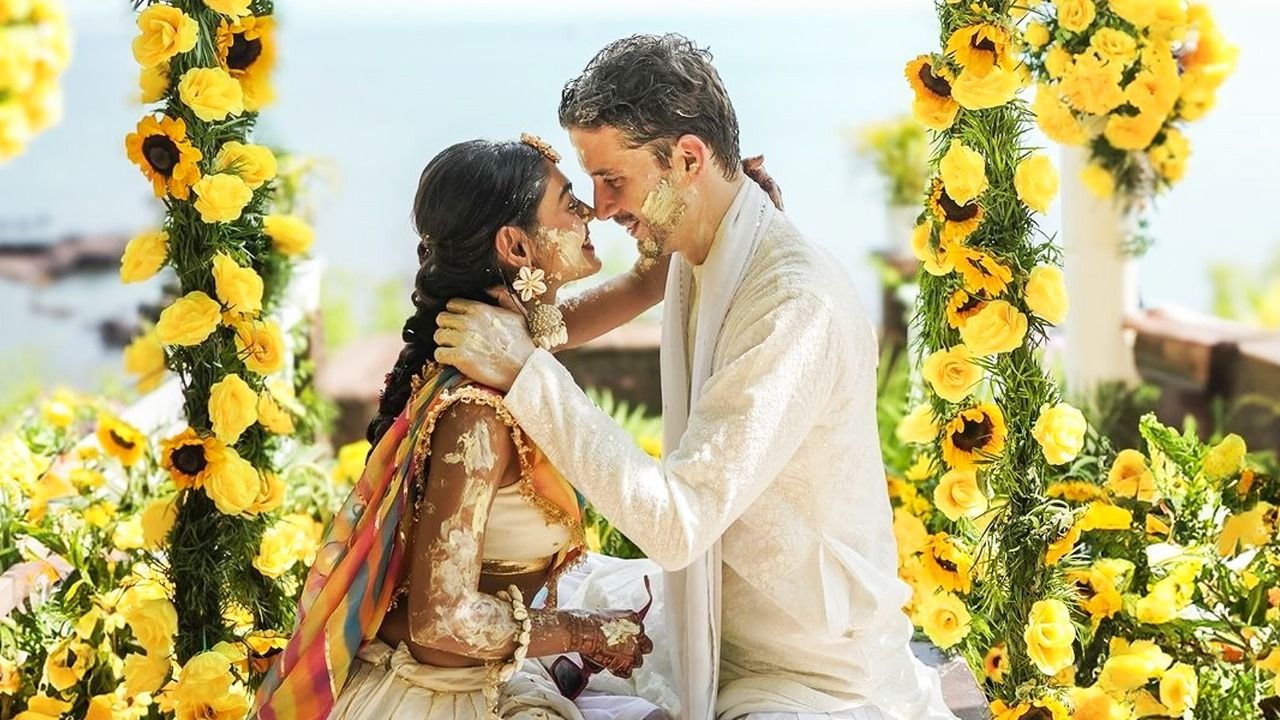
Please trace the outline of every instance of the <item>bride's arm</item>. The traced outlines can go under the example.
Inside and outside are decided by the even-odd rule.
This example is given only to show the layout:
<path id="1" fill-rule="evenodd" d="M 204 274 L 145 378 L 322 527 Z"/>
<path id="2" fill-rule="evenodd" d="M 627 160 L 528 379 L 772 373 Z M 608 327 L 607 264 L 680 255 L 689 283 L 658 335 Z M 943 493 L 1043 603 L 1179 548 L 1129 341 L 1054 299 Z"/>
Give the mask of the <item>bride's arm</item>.
<path id="1" fill-rule="evenodd" d="M 459 403 L 442 413 L 432 435 L 428 475 L 422 494 L 421 512 L 414 528 L 414 556 L 411 560 L 408 605 L 409 634 L 412 642 L 429 649 L 480 660 L 504 660 L 513 657 L 522 628 L 511 603 L 481 592 L 479 586 L 485 530 L 493 498 L 504 477 L 518 465 L 510 430 L 488 406 Z M 605 647 L 601 624 L 608 619 L 630 614 L 619 612 L 593 613 L 580 611 L 527 610 L 533 622 L 527 655 L 533 657 L 568 652 L 616 651 L 626 649 Z"/>
<path id="2" fill-rule="evenodd" d="M 560 305 L 568 331 L 569 342 L 560 349 L 568 349 L 582 345 L 632 320 L 662 300 L 671 258 L 667 255 L 642 272 L 634 268 L 613 278 L 598 286 L 567 300 Z"/>

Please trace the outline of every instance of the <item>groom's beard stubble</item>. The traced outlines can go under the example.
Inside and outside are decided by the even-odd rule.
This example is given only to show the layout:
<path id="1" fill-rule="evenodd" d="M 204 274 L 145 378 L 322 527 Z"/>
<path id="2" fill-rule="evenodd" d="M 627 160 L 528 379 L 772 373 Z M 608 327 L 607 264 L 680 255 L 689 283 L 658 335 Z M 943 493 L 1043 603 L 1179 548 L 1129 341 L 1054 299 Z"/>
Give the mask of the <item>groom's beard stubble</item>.
<path id="1" fill-rule="evenodd" d="M 640 210 L 640 220 L 648 231 L 648 237 L 637 240 L 639 252 L 643 262 L 653 263 L 666 252 L 672 238 L 687 212 L 689 201 L 669 178 L 664 176 L 646 196 Z"/>

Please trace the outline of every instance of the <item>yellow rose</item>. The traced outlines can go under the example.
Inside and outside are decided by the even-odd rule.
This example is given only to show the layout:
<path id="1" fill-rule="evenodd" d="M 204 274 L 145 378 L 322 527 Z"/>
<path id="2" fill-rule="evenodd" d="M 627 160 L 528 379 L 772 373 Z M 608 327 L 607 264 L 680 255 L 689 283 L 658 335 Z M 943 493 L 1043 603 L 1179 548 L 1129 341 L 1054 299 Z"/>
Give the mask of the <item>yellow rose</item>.
<path id="1" fill-rule="evenodd" d="M 979 357 L 1008 352 L 1022 346 L 1027 329 L 1027 318 L 1011 304 L 1002 300 L 996 300 L 989 303 L 980 311 L 971 317 L 959 331 L 964 343 L 974 355 Z"/>
<path id="2" fill-rule="evenodd" d="M 1032 429 L 1032 436 L 1040 445 L 1047 462 L 1051 465 L 1062 465 L 1074 459 L 1082 448 L 1088 425 L 1082 413 L 1076 408 L 1066 403 L 1059 403 L 1053 406 L 1043 405 Z"/>
<path id="3" fill-rule="evenodd" d="M 251 0 L 204 0 L 204 4 L 212 10 L 221 14 L 236 17 L 248 16 L 252 12 L 250 8 Z"/>
<path id="4" fill-rule="evenodd" d="M 922 264 L 925 271 L 932 275 L 941 277 L 954 271 L 954 264 L 946 250 L 944 245 L 935 250 L 931 245 L 932 227 L 929 222 L 918 224 L 913 231 L 911 239 L 911 248 L 914 255 Z"/>
<path id="5" fill-rule="evenodd" d="M 1128 709 L 1121 703 L 1097 686 L 1092 686 L 1087 688 L 1074 687 L 1069 689 L 1069 696 L 1073 709 L 1072 720 L 1129 720 L 1132 716 Z"/>
<path id="6" fill-rule="evenodd" d="M 1047 676 L 1051 676 L 1074 663 L 1073 644 L 1075 640 L 1075 630 L 1070 618 L 1070 611 L 1064 603 L 1055 599 L 1037 601 L 1031 609 L 1024 634 L 1028 655 L 1040 672 Z"/>
<path id="7" fill-rule="evenodd" d="M 158 102 L 164 98 L 170 88 L 169 66 L 166 62 L 152 66 L 142 67 L 139 77 L 140 102 L 146 104 Z"/>
<path id="8" fill-rule="evenodd" d="M 1132 524 L 1132 513 L 1126 509 L 1103 501 L 1093 501 L 1088 506 L 1085 512 L 1077 522 L 1082 530 L 1086 532 L 1098 530 L 1128 530 Z"/>
<path id="9" fill-rule="evenodd" d="M 1037 124 L 1049 139 L 1065 145 L 1081 145 L 1088 137 L 1084 127 L 1067 106 L 1059 98 L 1055 88 L 1041 84 L 1038 89 L 1032 108 Z"/>
<path id="10" fill-rule="evenodd" d="M 147 332 L 133 339 L 123 352 L 123 363 L 125 371 L 138 377 L 137 387 L 140 392 L 149 392 L 159 386 L 166 370 L 166 357 L 163 346 L 154 332 Z"/>
<path id="11" fill-rule="evenodd" d="M 276 158 L 269 148 L 260 145 L 246 144 L 231 140 L 222 146 L 214 162 L 214 171 L 220 173 L 229 173 L 239 175 L 249 187 L 256 190 L 266 182 L 276 177 L 278 170 Z"/>
<path id="12" fill-rule="evenodd" d="M 342 483 L 354 483 L 362 474 L 366 463 L 366 459 L 371 447 L 367 440 L 360 440 L 346 445 L 339 449 L 336 465 L 333 474 L 335 480 Z"/>
<path id="13" fill-rule="evenodd" d="M 1158 497 L 1153 474 L 1147 465 L 1145 457 L 1138 451 L 1126 448 L 1118 454 L 1109 472 L 1106 486 L 1119 497 L 1134 498 L 1143 502 L 1154 502 Z"/>
<path id="14" fill-rule="evenodd" d="M 1220 480 L 1233 476 L 1239 472 L 1242 466 L 1247 449 L 1245 441 L 1238 434 L 1232 433 L 1226 436 L 1207 453 L 1203 461 L 1202 468 L 1204 475 L 1213 480 Z"/>
<path id="15" fill-rule="evenodd" d="M 197 117 L 206 122 L 220 122 L 233 115 L 239 115 L 245 111 L 243 93 L 240 84 L 225 70 L 219 67 L 211 68 L 196 67 L 186 71 L 178 81 L 178 94 L 183 103 L 188 106 Z"/>
<path id="16" fill-rule="evenodd" d="M 1115 179 L 1111 172 L 1097 163 L 1089 163 L 1081 172 L 1080 179 L 1089 191 L 1097 197 L 1103 199 L 1108 199 L 1113 196 L 1115 188 Z"/>
<path id="17" fill-rule="evenodd" d="M 253 566 L 265 577 L 273 579 L 278 578 L 290 570 L 298 560 L 296 546 L 299 540 L 297 531 L 293 526 L 280 522 L 264 531 L 258 553 L 252 562 Z"/>
<path id="18" fill-rule="evenodd" d="M 1092 24 L 1096 16 L 1096 9 L 1092 0 L 1056 0 L 1058 22 L 1062 28 L 1075 33 L 1082 33 Z"/>
<path id="19" fill-rule="evenodd" d="M 1113 115 L 1108 118 L 1104 131 L 1104 136 L 1113 147 L 1123 150 L 1145 151 L 1152 143 L 1163 125 L 1163 118 L 1144 114 L 1132 116 Z"/>
<path id="20" fill-rule="evenodd" d="M 899 423 L 895 431 L 895 435 L 900 442 L 911 444 L 926 444 L 931 443 L 937 438 L 939 429 L 931 407 L 928 403 L 922 403 L 911 410 Z"/>
<path id="21" fill-rule="evenodd" d="M 310 248 L 314 241 L 314 231 L 304 220 L 292 215 L 273 215 L 264 216 L 264 230 L 271 240 L 276 250 L 286 255 L 295 255 L 307 252 Z"/>
<path id="22" fill-rule="evenodd" d="M 916 623 L 937 647 L 944 649 L 954 646 L 968 635 L 971 622 L 971 615 L 963 601 L 953 593 L 944 592 L 933 594 L 923 599 L 916 613 Z"/>
<path id="23" fill-rule="evenodd" d="M 167 232 L 160 230 L 140 234 L 134 237 L 128 242 L 121 258 L 120 278 L 123 283 L 133 283 L 146 280 L 155 275 L 164 264 L 168 256 L 168 245 L 169 237 Z"/>
<path id="24" fill-rule="evenodd" d="M 256 514 L 273 512 L 282 506 L 286 492 L 286 486 L 278 473 L 268 471 L 260 474 L 260 493 L 248 510 L 249 514 Z"/>
<path id="25" fill-rule="evenodd" d="M 1110 654 L 1103 666 L 1098 678 L 1098 685 L 1106 691 L 1117 696 L 1122 696 L 1132 690 L 1140 688 L 1153 679 L 1158 678 L 1172 662 L 1172 658 L 1153 642 L 1148 640 L 1139 640 L 1131 644 L 1121 638 L 1112 638 L 1110 645 Z"/>
<path id="26" fill-rule="evenodd" d="M 923 376 L 938 396 L 952 403 L 957 403 L 968 397 L 983 376 L 983 370 L 974 362 L 974 356 L 967 347 L 961 345 L 945 350 L 940 350 L 933 353 L 923 363 Z"/>
<path id="27" fill-rule="evenodd" d="M 219 456 L 212 465 L 212 471 L 204 487 L 205 492 L 221 512 L 228 515 L 238 515 L 249 510 L 258 498 L 261 490 L 261 479 L 258 471 L 232 448 L 228 447 Z"/>
<path id="28" fill-rule="evenodd" d="M 1070 67 L 1065 70 L 1058 89 L 1069 105 L 1083 112 L 1095 115 L 1105 115 L 1120 105 L 1125 101 L 1125 92 L 1121 85 L 1123 78 L 1123 67 L 1117 63 L 1108 62 L 1090 51 L 1075 57 Z"/>
<path id="29" fill-rule="evenodd" d="M 164 542 L 176 521 L 177 509 L 173 497 L 154 500 L 147 505 L 140 515 L 143 531 L 144 547 L 151 549 L 159 548 Z"/>
<path id="30" fill-rule="evenodd" d="M 1161 678 L 1159 691 L 1161 703 L 1165 705 L 1173 716 L 1182 716 L 1187 710 L 1195 707 L 1198 695 L 1198 686 L 1196 673 L 1194 668 L 1184 663 L 1175 663 Z"/>
<path id="31" fill-rule="evenodd" d="M 124 687 L 126 695 L 133 696 L 143 693 L 154 693 L 163 685 L 169 674 L 171 665 L 169 660 L 166 656 L 154 654 L 141 655 L 137 654 L 129 654 L 124 660 L 122 672 L 124 680 Z"/>
<path id="32" fill-rule="evenodd" d="M 1108 0 L 1108 6 L 1111 12 L 1140 29 L 1146 28 L 1154 21 L 1156 8 L 1153 0 Z"/>
<path id="33" fill-rule="evenodd" d="M 1173 41 L 1181 41 L 1186 35 L 1188 18 L 1186 0 L 1154 0 L 1155 8 L 1155 16 L 1151 25 L 1151 31 L 1153 36 Z"/>
<path id="34" fill-rule="evenodd" d="M 1069 310 L 1069 302 L 1063 273 L 1058 267 L 1051 265 L 1039 265 L 1031 271 L 1025 290 L 1024 300 L 1032 313 L 1050 323 L 1058 325 L 1065 321 Z"/>
<path id="35" fill-rule="evenodd" d="M 167 5 L 152 4 L 139 14 L 136 22 L 140 33 L 133 41 L 132 47 L 134 56 L 138 63 L 144 67 L 152 67 L 168 61 L 178 54 L 189 51 L 195 47 L 198 39 L 199 28 L 197 23 L 178 9 Z"/>
<path id="36" fill-rule="evenodd" d="M 171 696 L 178 718 L 208 718 L 212 720 L 229 720 L 241 718 L 248 714 L 249 706 L 247 700 L 237 686 L 233 687 L 235 678 L 231 670 L 231 659 L 216 650 L 202 653 L 191 658 L 181 669 Z"/>
<path id="37" fill-rule="evenodd" d="M 1029 46 L 1034 49 L 1038 49 L 1048 44 L 1051 39 L 1048 29 L 1041 22 L 1031 22 L 1027 26 L 1024 32 L 1024 39 Z"/>
<path id="38" fill-rule="evenodd" d="M 94 648 L 74 638 L 67 638 L 58 643 L 47 655 L 44 667 L 46 677 L 53 688 L 60 692 L 78 683 L 92 665 L 96 656 Z"/>
<path id="39" fill-rule="evenodd" d="M 278 327 L 273 321 L 237 324 L 235 340 L 238 354 L 244 361 L 246 366 L 250 371 L 263 375 L 268 375 L 278 371 L 284 366 L 285 358 L 284 342 Z"/>
<path id="40" fill-rule="evenodd" d="M 1059 175 L 1051 160 L 1042 153 L 1035 153 L 1019 163 L 1015 172 L 1014 184 L 1019 199 L 1030 208 L 1041 213 L 1047 213 L 1049 206 L 1058 193 L 1059 187 Z"/>
<path id="41" fill-rule="evenodd" d="M 952 96 L 961 106 L 969 110 L 980 110 L 999 106 L 1010 102 L 1022 87 L 1023 77 L 1015 70 L 1006 70 L 999 66 L 995 67 L 983 74 L 968 70 L 961 72 L 952 87 Z"/>
<path id="42" fill-rule="evenodd" d="M 1168 182 L 1175 183 L 1182 179 L 1185 173 L 1187 161 L 1190 154 L 1190 144 L 1185 135 L 1172 126 L 1165 129 L 1164 141 L 1148 150 L 1148 157 L 1154 169 Z"/>
<path id="43" fill-rule="evenodd" d="M 191 187 L 197 195 L 195 207 L 199 212 L 203 222 L 208 223 L 232 222 L 239 218 L 244 208 L 252 199 L 253 191 L 239 176 L 222 173 L 204 176 Z"/>
<path id="44" fill-rule="evenodd" d="M 150 654 L 166 656 L 173 650 L 174 637 L 177 632 L 177 612 L 172 602 L 166 598 L 152 598 L 138 603 L 123 614 L 125 621 L 130 627 L 138 644 Z"/>
<path id="45" fill-rule="evenodd" d="M 922 520 L 903 508 L 895 508 L 893 512 L 894 519 L 892 527 L 896 542 L 899 558 L 907 558 L 919 553 L 923 548 L 928 539 L 929 535 Z"/>
<path id="46" fill-rule="evenodd" d="M 208 410 L 214 435 L 221 441 L 228 445 L 234 444 L 245 430 L 257 421 L 256 409 L 257 403 L 257 395 L 239 375 L 229 374 L 211 387 L 208 403 Z"/>
<path id="47" fill-rule="evenodd" d="M 292 416 L 279 405 L 269 391 L 263 390 L 259 395 L 257 410 L 258 420 L 261 425 L 271 432 L 278 435 L 289 435 L 293 433 L 295 428 Z"/>
<path id="48" fill-rule="evenodd" d="M 978 484 L 975 469 L 959 469 L 949 471 L 942 476 L 934 490 L 933 499 L 938 510 L 951 521 L 956 522 L 962 517 L 975 518 L 983 514 L 988 509 L 988 499 Z"/>
<path id="49" fill-rule="evenodd" d="M 953 140 L 947 152 L 940 161 L 939 168 L 947 194 L 960 205 L 965 205 L 980 196 L 989 187 L 985 171 L 986 164 L 983 156 L 958 140 Z"/>
<path id="50" fill-rule="evenodd" d="M 194 291 L 177 300 L 163 311 L 155 328 L 156 337 L 162 344 L 190 346 L 199 344 L 209 337 L 216 329 L 221 319 L 221 307 L 217 302 L 201 291 Z"/>
<path id="51" fill-rule="evenodd" d="M 1094 33 L 1089 45 L 1101 56 L 1106 60 L 1126 66 L 1133 62 L 1137 57 L 1138 53 L 1137 42 L 1133 36 L 1121 30 L 1113 28 L 1103 28 Z"/>
<path id="52" fill-rule="evenodd" d="M 220 252 L 212 259 L 212 274 L 214 279 L 216 295 L 226 309 L 230 312 L 248 315 L 256 315 L 262 310 L 263 280 L 252 268 L 241 267 L 226 253 Z"/>

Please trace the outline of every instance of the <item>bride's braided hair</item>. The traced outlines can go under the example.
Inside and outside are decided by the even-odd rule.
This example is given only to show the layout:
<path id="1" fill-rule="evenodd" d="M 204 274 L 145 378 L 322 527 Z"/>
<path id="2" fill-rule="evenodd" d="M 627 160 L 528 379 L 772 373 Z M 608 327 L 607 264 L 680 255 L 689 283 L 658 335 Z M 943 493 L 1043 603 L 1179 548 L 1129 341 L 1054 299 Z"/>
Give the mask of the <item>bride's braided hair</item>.
<path id="1" fill-rule="evenodd" d="M 414 311 L 402 328 L 404 345 L 392 370 L 387 374 L 377 413 L 368 426 L 367 439 L 375 446 L 405 407 L 411 393 L 411 380 L 432 357 L 437 346 L 433 338 L 437 325 L 437 315 L 451 298 L 462 298 L 496 304 L 486 291 L 504 283 L 495 248 L 495 237 L 500 227 L 515 226 L 531 232 L 535 229 L 537 207 L 546 188 L 549 164 L 539 150 L 520 142 L 495 142 L 475 140 L 452 145 L 432 159 L 422 173 L 413 206 L 413 221 L 420 240 L 417 251 L 419 265 L 412 295 Z"/>

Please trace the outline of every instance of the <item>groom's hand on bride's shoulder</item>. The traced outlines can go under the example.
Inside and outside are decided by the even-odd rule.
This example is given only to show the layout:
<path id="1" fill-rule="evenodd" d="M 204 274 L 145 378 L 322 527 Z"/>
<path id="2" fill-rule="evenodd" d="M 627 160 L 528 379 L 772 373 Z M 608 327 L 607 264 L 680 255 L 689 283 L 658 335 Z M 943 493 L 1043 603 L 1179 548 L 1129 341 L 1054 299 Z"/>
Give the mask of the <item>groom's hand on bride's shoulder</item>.
<path id="1" fill-rule="evenodd" d="M 744 159 L 742 165 L 744 173 L 764 190 L 778 210 L 784 210 L 781 190 L 778 185 L 764 168 L 764 156 L 760 155 Z"/>
<path id="2" fill-rule="evenodd" d="M 456 368 L 471 379 L 504 392 L 508 391 L 534 349 L 523 316 L 511 310 L 465 299 L 453 299 L 447 305 L 446 310 L 437 316 L 438 329 L 433 337 L 438 346 L 434 356 L 436 361 Z"/>

